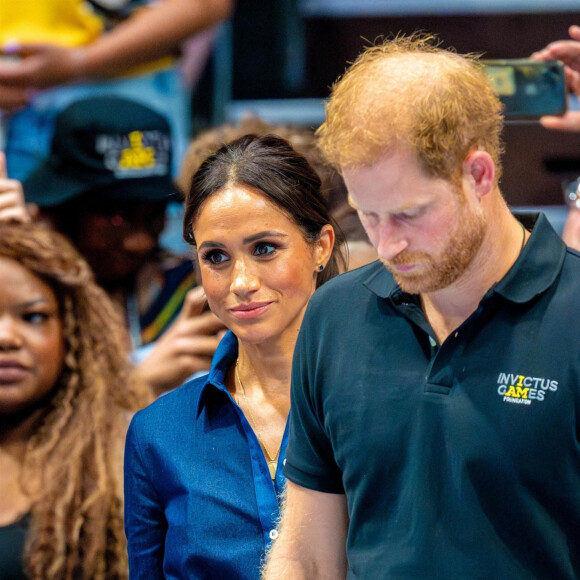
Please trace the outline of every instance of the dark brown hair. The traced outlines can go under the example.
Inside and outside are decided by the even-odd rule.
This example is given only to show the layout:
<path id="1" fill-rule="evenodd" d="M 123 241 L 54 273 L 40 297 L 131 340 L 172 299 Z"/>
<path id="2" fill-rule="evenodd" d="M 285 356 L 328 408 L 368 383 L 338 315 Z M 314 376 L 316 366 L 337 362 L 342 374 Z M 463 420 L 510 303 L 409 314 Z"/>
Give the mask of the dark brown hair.
<path id="1" fill-rule="evenodd" d="M 206 159 L 194 175 L 185 203 L 183 236 L 186 242 L 196 246 L 193 225 L 205 200 L 224 187 L 234 185 L 246 185 L 261 191 L 287 214 L 289 218 L 304 232 L 305 239 L 312 244 L 317 240 L 324 225 L 331 224 L 335 231 L 335 243 L 331 257 L 324 271 L 318 274 L 317 287 L 340 272 L 345 266 L 345 260 L 340 250 L 344 237 L 339 227 L 330 216 L 327 203 L 321 192 L 321 180 L 306 158 L 295 151 L 287 141 L 275 135 L 270 134 L 262 136 L 246 135 L 221 147 L 217 152 Z"/>

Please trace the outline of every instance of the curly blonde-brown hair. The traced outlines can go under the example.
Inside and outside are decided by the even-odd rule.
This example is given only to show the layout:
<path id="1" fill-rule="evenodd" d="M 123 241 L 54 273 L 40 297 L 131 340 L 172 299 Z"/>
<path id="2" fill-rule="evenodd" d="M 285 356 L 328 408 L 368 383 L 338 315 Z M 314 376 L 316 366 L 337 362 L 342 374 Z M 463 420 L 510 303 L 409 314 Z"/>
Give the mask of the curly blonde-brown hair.
<path id="1" fill-rule="evenodd" d="M 502 152 L 501 133 L 503 123 L 502 106 L 491 86 L 476 55 L 459 55 L 451 49 L 442 49 L 436 36 L 417 32 L 410 36 L 400 35 L 384 40 L 366 48 L 333 87 L 330 99 L 326 105 L 326 120 L 317 131 L 319 145 L 327 159 L 339 170 L 367 166 L 400 147 L 408 147 L 416 154 L 429 175 L 450 180 L 457 179 L 464 159 L 470 150 L 481 147 L 491 155 L 496 166 L 496 181 L 501 175 L 500 157 Z"/>
<path id="2" fill-rule="evenodd" d="M 128 378 L 130 368 L 124 328 L 107 295 L 94 281 L 92 273 L 84 260 L 64 237 L 42 226 L 29 224 L 0 224 L 0 256 L 15 260 L 51 287 L 57 299 L 63 324 L 65 354 L 62 372 L 33 437 L 28 441 L 21 478 L 22 487 L 34 498 L 25 557 L 28 575 L 34 580 L 81 578 L 108 579 L 129 577 L 122 513 L 122 443 L 129 414 L 150 401 L 149 392 Z"/>

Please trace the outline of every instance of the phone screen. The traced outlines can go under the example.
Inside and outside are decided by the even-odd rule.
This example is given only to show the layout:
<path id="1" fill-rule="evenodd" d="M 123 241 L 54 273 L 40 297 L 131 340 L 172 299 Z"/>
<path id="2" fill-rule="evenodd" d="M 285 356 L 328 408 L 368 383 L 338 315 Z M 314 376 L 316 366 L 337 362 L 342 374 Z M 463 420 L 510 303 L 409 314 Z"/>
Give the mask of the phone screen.
<path id="1" fill-rule="evenodd" d="M 504 105 L 504 112 L 506 119 L 536 119 L 545 115 L 560 115 L 565 114 L 567 107 L 566 83 L 563 63 L 559 61 L 537 61 L 529 59 L 506 59 L 502 60 L 483 60 L 484 70 L 489 79 L 494 90 Z"/>

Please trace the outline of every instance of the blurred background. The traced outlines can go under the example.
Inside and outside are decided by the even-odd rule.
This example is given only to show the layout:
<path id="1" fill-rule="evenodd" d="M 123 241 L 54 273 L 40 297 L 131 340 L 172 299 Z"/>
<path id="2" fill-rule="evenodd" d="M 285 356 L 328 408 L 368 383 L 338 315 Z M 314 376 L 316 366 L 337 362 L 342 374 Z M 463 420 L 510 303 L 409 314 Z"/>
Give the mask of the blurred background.
<path id="1" fill-rule="evenodd" d="M 246 113 L 252 112 L 270 121 L 316 127 L 323 119 L 323 103 L 333 82 L 365 46 L 381 35 L 422 30 L 438 34 L 444 46 L 454 47 L 457 51 L 483 53 L 485 58 L 524 58 L 554 40 L 567 38 L 569 25 L 580 22 L 580 3 L 576 0 L 249 0 L 237 0 L 234 16 L 219 32 L 214 51 L 194 94 L 194 133 L 208 126 L 237 121 Z M 580 135 L 545 130 L 535 121 L 508 122 L 504 135 L 506 149 L 502 190 L 510 206 L 548 206 L 548 211 L 558 211 L 563 205 L 562 185 L 580 176 Z"/>

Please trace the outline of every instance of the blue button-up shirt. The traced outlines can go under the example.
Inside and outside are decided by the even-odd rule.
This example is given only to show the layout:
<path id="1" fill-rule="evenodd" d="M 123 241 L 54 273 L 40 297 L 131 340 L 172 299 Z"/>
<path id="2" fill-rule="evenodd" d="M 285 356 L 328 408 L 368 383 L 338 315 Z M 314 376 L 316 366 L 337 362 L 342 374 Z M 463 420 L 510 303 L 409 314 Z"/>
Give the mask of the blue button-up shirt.
<path id="1" fill-rule="evenodd" d="M 271 480 L 266 460 L 257 437 L 242 412 L 226 389 L 225 380 L 228 369 L 236 360 L 238 348 L 235 336 L 230 331 L 220 343 L 208 375 L 190 381 L 136 414 L 130 425 L 125 449 L 125 527 L 128 540 L 131 578 L 257 579 L 266 548 L 276 535 L 276 523 L 279 516 L 279 497 L 285 482 L 282 469 L 287 443 L 287 429 L 284 435 L 278 459 L 276 481 Z"/>

